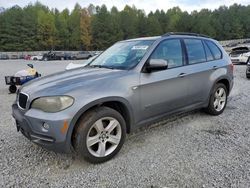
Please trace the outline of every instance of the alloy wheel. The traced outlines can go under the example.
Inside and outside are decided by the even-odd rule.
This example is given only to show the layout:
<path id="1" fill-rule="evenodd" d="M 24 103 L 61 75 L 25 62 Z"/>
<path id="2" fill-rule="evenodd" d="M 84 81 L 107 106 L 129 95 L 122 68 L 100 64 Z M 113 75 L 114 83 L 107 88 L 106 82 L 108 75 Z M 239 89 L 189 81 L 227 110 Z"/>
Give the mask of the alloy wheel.
<path id="1" fill-rule="evenodd" d="M 219 112 L 220 111 L 225 107 L 226 101 L 226 92 L 224 88 L 221 87 L 217 89 L 214 95 L 214 106 L 215 110 Z"/>
<path id="2" fill-rule="evenodd" d="M 86 140 L 87 148 L 88 150 L 93 156 L 98 157 L 103 157 L 107 156 L 113 152 L 117 147 L 119 144 L 121 140 L 122 132 L 120 123 L 114 118 L 110 117 L 105 117 L 96 121 L 91 127 L 88 132 Z"/>

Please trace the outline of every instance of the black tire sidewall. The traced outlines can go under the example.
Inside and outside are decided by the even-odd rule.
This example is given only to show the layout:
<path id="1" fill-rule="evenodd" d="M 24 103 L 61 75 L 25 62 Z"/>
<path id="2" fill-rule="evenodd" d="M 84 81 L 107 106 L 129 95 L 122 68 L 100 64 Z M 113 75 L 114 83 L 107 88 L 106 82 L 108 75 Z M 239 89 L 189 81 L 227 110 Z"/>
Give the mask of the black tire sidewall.
<path id="1" fill-rule="evenodd" d="M 221 83 L 219 83 L 215 85 L 212 92 L 210 97 L 209 104 L 207 111 L 209 114 L 214 115 L 220 115 L 225 109 L 227 105 L 228 93 L 228 91 L 225 85 Z M 222 110 L 218 111 L 215 109 L 214 104 L 215 93 L 219 88 L 223 88 L 225 90 L 226 94 L 226 99 L 225 104 Z"/>
<path id="2" fill-rule="evenodd" d="M 10 85 L 9 88 L 9 92 L 12 93 L 16 93 L 17 87 L 14 85 Z"/>
<path id="3" fill-rule="evenodd" d="M 89 162 L 94 163 L 99 163 L 107 161 L 114 157 L 120 150 L 125 140 L 126 134 L 126 124 L 123 118 L 120 113 L 110 108 L 106 107 L 99 107 L 84 114 L 80 120 L 77 125 L 77 128 L 74 137 L 74 145 L 76 152 L 79 157 L 82 157 Z M 117 147 L 110 155 L 103 157 L 96 157 L 91 154 L 88 150 L 86 142 L 87 135 L 89 130 L 96 121 L 103 117 L 110 117 L 114 118 L 120 123 L 122 131 L 122 134 L 120 142 Z"/>

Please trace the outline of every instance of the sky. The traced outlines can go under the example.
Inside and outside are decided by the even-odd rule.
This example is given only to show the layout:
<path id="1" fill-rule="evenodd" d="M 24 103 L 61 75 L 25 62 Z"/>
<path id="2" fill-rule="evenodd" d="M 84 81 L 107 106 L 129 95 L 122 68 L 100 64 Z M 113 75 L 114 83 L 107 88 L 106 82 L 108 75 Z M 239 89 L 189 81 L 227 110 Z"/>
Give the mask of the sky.
<path id="1" fill-rule="evenodd" d="M 173 7 L 178 6 L 183 10 L 190 12 L 194 10 L 198 10 L 205 8 L 213 10 L 217 8 L 222 5 L 230 6 L 235 3 L 245 5 L 250 5 L 250 0 L 40 0 L 41 3 L 52 8 L 56 8 L 62 10 L 65 8 L 72 10 L 77 2 L 83 7 L 87 7 L 91 3 L 95 5 L 100 5 L 105 4 L 109 9 L 113 6 L 116 6 L 119 10 L 123 9 L 125 5 L 135 5 L 139 9 L 144 9 L 148 13 L 157 9 L 162 9 L 166 11 L 167 10 Z M 8 8 L 17 5 L 23 7 L 31 3 L 37 2 L 34 0 L 0 0 L 0 7 Z"/>

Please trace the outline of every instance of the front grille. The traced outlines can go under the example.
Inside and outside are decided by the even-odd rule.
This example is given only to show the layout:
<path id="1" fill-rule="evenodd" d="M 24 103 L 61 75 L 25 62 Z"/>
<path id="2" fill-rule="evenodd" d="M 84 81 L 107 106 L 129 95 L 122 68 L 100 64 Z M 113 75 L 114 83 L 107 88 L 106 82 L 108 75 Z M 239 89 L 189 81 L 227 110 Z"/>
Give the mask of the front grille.
<path id="1" fill-rule="evenodd" d="M 18 103 L 21 108 L 24 109 L 26 108 L 26 105 L 28 100 L 28 96 L 26 94 L 20 93 L 19 94 L 18 99 Z"/>

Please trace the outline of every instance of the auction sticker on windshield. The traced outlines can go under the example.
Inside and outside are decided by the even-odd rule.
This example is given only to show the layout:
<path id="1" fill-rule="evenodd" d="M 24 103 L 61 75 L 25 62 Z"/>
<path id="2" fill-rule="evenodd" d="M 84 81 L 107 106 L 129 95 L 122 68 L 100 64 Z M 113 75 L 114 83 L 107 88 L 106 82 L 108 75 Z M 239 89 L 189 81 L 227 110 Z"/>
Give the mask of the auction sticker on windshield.
<path id="1" fill-rule="evenodd" d="M 133 45 L 132 50 L 145 50 L 150 46 L 142 45 L 138 46 L 140 45 L 136 46 L 134 46 Z"/>

